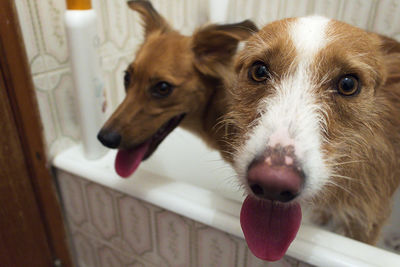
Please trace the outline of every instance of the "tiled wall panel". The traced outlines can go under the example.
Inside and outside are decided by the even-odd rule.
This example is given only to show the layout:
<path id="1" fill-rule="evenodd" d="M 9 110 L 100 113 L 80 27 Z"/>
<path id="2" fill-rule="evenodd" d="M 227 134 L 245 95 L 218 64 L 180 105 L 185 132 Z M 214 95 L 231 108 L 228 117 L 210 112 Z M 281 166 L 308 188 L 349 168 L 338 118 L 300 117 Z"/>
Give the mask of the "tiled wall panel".
<path id="1" fill-rule="evenodd" d="M 274 263 L 267 263 L 256 258 L 249 251 L 244 240 L 207 226 L 126 195 L 59 170 L 57 177 L 60 187 L 75 258 L 79 266 L 95 267 L 100 266 L 114 267 L 118 266 L 181 267 L 257 267 L 263 266 L 284 267 L 311 266 L 288 257 Z"/>
<path id="2" fill-rule="evenodd" d="M 81 266 L 143 266 L 200 267 L 306 267 L 311 265 L 286 256 L 278 262 L 268 263 L 257 258 L 249 251 L 244 240 L 147 203 L 132 197 L 107 188 L 59 170 L 57 177 L 61 192 L 69 230 L 77 262 L 89 263 Z M 380 246 L 396 253 L 400 253 L 400 235 L 398 227 L 400 217 L 397 211 L 393 214 L 392 227 L 386 227 Z M 400 202 L 400 193 L 396 199 Z"/>

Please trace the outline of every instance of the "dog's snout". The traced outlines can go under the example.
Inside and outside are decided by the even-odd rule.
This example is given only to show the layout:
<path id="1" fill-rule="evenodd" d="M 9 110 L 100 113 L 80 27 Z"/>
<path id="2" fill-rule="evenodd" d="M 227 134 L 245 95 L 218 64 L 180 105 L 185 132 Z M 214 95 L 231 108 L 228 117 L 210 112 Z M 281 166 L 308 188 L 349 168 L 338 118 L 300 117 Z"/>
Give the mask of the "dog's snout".
<path id="1" fill-rule="evenodd" d="M 121 141 L 121 136 L 118 132 L 114 131 L 111 131 L 106 129 L 102 129 L 98 134 L 97 137 L 100 142 L 105 146 L 109 148 L 116 148 L 120 145 Z"/>
<path id="2" fill-rule="evenodd" d="M 248 183 L 251 190 L 256 196 L 273 201 L 286 202 L 293 200 L 296 196 L 300 194 L 304 178 L 304 175 L 297 165 L 293 154 L 287 154 L 288 151 L 293 151 L 291 149 L 279 147 L 269 150 L 268 154 L 260 161 L 255 162 L 251 164 L 248 170 L 247 177 Z"/>

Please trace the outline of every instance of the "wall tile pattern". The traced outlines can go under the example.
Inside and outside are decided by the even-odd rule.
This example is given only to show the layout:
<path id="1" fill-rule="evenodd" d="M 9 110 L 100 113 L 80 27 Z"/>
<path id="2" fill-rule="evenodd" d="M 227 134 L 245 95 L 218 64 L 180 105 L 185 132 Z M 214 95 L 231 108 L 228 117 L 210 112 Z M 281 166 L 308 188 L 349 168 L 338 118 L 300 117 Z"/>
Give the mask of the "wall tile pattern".
<path id="1" fill-rule="evenodd" d="M 184 217 L 124 194 L 62 171 L 58 171 L 57 178 L 60 190 L 70 238 L 77 266 L 95 267 L 100 266 L 131 266 L 210 267 L 306 267 L 310 265 L 290 257 L 286 257 L 278 262 L 268 263 L 257 258 L 249 251 L 244 240 Z M 393 225 L 386 228 L 380 246 L 385 249 L 400 254 L 400 236 L 398 225 L 400 217 L 395 214 L 397 219 L 391 220 Z M 395 196 L 400 200 L 400 194 Z"/>
<path id="2" fill-rule="evenodd" d="M 62 171 L 58 171 L 58 181 L 62 197 L 76 265 L 82 267 L 116 267 L 120 266 L 179 267 L 271 267 L 306 267 L 311 265 L 287 257 L 275 263 L 268 263 L 255 258 L 248 249 L 244 240 L 215 229 L 142 201 Z"/>

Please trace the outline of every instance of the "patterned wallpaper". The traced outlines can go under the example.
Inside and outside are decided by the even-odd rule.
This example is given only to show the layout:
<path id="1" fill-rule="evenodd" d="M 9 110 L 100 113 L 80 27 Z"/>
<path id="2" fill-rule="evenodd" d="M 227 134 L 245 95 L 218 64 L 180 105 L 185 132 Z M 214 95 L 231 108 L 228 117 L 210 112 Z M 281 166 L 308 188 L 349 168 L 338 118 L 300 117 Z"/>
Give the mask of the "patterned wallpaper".
<path id="1" fill-rule="evenodd" d="M 244 240 L 230 235 L 150 204 L 62 171 L 59 171 L 57 176 L 68 221 L 68 226 L 77 265 L 81 267 L 117 267 L 121 266 L 134 267 L 252 267 L 309 267 L 310 265 L 288 257 L 273 263 L 264 262 L 254 257 L 248 249 Z"/>

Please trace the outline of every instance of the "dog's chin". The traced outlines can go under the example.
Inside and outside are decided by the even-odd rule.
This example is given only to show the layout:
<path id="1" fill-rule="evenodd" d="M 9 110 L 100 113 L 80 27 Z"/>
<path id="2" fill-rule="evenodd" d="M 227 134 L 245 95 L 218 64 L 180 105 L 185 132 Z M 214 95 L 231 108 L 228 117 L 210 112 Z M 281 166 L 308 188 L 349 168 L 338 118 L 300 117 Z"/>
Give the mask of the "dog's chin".
<path id="1" fill-rule="evenodd" d="M 147 159 L 154 153 L 157 148 L 168 135 L 178 126 L 185 116 L 186 114 L 184 113 L 173 117 L 165 123 L 149 138 L 145 141 L 139 144 L 123 149 L 119 149 L 115 161 L 115 169 L 118 175 L 122 177 L 128 177 L 137 169 L 141 162 Z"/>

